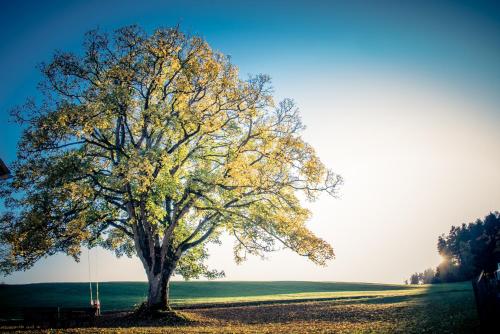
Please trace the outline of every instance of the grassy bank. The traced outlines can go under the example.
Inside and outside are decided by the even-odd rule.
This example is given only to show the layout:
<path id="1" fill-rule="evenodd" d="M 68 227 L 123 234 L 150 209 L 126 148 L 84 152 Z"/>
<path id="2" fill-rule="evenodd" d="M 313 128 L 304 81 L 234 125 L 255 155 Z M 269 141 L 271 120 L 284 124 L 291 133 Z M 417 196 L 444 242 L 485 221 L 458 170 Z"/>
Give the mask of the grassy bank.
<path id="1" fill-rule="evenodd" d="M 412 288 L 402 285 L 356 283 L 326 282 L 277 281 L 265 282 L 216 282 L 212 281 L 190 282 L 171 282 L 170 296 L 174 305 L 200 303 L 250 301 L 275 299 L 279 296 L 286 299 L 295 298 L 334 297 L 354 294 L 377 294 L 384 292 L 405 291 Z M 40 284 L 12 285 L 0 285 L 0 300 L 3 308 L 13 309 L 28 306 L 59 306 L 74 307 L 87 306 L 89 302 L 89 283 L 42 283 Z M 101 302 L 103 311 L 129 310 L 146 299 L 147 293 L 147 284 L 143 282 L 104 282 L 99 285 Z"/>
<path id="2" fill-rule="evenodd" d="M 200 285 L 213 288 L 202 296 L 193 297 L 194 292 L 188 289 L 190 285 L 180 285 L 173 289 L 180 297 L 181 287 L 186 288 L 183 298 L 177 299 L 192 306 L 181 311 L 195 321 L 191 325 L 179 327 L 171 327 L 153 323 L 130 322 L 130 318 L 117 318 L 112 323 L 103 318 L 96 328 L 66 329 L 63 333 L 199 333 L 324 333 L 328 332 L 343 333 L 473 333 L 478 332 L 478 323 L 473 294 L 469 283 L 461 283 L 414 287 L 391 285 L 381 285 L 349 283 L 279 282 L 193 282 L 191 286 Z M 236 294 L 238 288 L 242 289 L 240 295 Z M 47 329 L 38 332 L 47 334 Z M 224 283 L 228 287 L 225 292 Z"/>

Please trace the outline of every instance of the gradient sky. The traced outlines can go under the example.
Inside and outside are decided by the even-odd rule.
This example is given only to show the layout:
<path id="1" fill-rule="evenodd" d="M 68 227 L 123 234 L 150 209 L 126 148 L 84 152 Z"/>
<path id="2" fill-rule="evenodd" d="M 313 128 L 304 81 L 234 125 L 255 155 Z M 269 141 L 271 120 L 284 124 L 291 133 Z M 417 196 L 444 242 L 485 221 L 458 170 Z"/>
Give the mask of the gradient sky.
<path id="1" fill-rule="evenodd" d="M 500 207 L 500 7 L 493 2 L 420 2 L 412 5 L 386 1 L 240 1 L 123 1 L 39 1 L 5 2 L 0 5 L 0 134 L 0 157 L 8 163 L 14 160 L 20 128 L 8 122 L 8 110 L 29 96 L 37 96 L 36 85 L 40 77 L 35 65 L 49 58 L 55 49 L 79 51 L 84 31 L 97 27 L 109 31 L 125 25 L 138 24 L 151 32 L 156 27 L 180 24 L 182 30 L 205 37 L 213 48 L 230 55 L 242 74 L 268 73 L 273 79 L 276 98 L 291 97 L 298 102 L 306 128 L 304 136 L 317 150 L 324 163 L 346 179 L 337 199 L 325 196 L 315 203 L 305 203 L 313 210 L 310 228 L 333 245 L 337 258 L 326 267 L 318 267 L 288 250 L 270 254 L 267 260 L 252 258 L 242 265 L 235 265 L 231 254 L 232 240 L 212 246 L 211 267 L 225 270 L 227 280 L 308 280 L 385 282 L 400 283 L 412 273 L 439 264 L 436 244 L 438 235 L 448 232 L 451 226 L 472 221 Z M 33 269 L 0 279 L 9 283 L 53 281 L 84 281 L 88 279 L 87 258 L 85 253 L 79 265 L 63 254 L 40 261 Z M 91 254 L 100 280 L 146 280 L 143 268 L 138 259 L 115 259 L 112 254 L 101 250 Z"/>

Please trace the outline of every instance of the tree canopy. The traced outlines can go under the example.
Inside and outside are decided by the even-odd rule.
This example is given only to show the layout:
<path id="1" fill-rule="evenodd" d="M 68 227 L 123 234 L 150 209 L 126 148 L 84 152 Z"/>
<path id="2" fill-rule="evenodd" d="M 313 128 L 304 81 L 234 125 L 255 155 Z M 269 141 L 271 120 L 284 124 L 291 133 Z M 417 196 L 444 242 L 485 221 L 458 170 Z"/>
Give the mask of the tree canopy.
<path id="1" fill-rule="evenodd" d="M 477 219 L 475 222 L 458 226 L 452 226 L 448 235 L 442 235 L 438 237 L 437 248 L 443 260 L 437 267 L 435 271 L 431 268 L 426 269 L 423 273 L 415 273 L 410 276 L 410 284 L 465 281 L 476 277 L 483 271 L 488 275 L 497 270 L 498 263 L 500 263 L 500 212 L 491 212 L 482 219 Z"/>
<path id="2" fill-rule="evenodd" d="M 445 260 L 437 267 L 437 275 L 442 282 L 468 280 L 478 275 L 484 270 L 485 273 L 493 273 L 497 268 L 497 264 L 500 263 L 500 213 L 496 212 L 492 212 L 482 219 L 478 219 L 475 223 L 463 224 L 460 226 L 452 226 L 448 235 L 443 235 L 438 238 L 438 251 Z"/>
<path id="3" fill-rule="evenodd" d="M 30 100 L 13 112 L 15 119 L 24 129 L 18 148 L 18 157 L 12 168 L 12 178 L 0 186 L 7 207 L 0 220 L 2 255 L 0 269 L 6 273 L 29 268 L 40 258 L 60 252 L 79 258 L 82 246 L 101 246 L 115 251 L 117 255 L 140 256 L 150 282 L 150 300 L 156 298 L 151 291 L 153 285 L 167 286 L 170 276 L 174 271 L 186 278 L 204 276 L 213 277 L 222 274 L 207 268 L 203 261 L 207 256 L 206 243 L 218 241 L 222 232 L 235 238 L 234 257 L 238 263 L 249 254 L 261 255 L 282 245 L 320 265 L 335 257 L 331 245 L 313 234 L 305 225 L 311 214 L 301 203 L 300 195 L 313 201 L 322 191 L 333 195 L 342 179 L 323 165 L 312 147 L 301 138 L 303 126 L 294 102 L 288 98 L 275 104 L 268 75 L 258 75 L 242 80 L 229 58 L 215 51 L 200 37 L 184 35 L 179 29 L 158 29 L 150 36 L 136 26 L 120 28 L 111 36 L 96 30 L 86 33 L 82 55 L 57 51 L 51 61 L 40 66 L 45 80 L 40 85 L 44 98 L 40 104 Z"/>

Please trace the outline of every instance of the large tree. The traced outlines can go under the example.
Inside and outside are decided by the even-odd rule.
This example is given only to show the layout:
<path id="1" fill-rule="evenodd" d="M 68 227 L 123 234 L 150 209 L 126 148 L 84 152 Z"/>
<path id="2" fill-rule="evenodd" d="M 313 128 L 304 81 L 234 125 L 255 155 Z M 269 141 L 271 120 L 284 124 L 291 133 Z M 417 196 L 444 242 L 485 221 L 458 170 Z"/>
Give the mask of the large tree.
<path id="1" fill-rule="evenodd" d="M 212 277 L 222 274 L 207 268 L 203 261 L 207 256 L 206 243 L 219 241 L 220 234 L 225 232 L 235 238 L 234 256 L 237 262 L 244 260 L 247 254 L 261 255 L 282 245 L 320 265 L 335 257 L 331 245 L 313 234 L 305 225 L 311 213 L 301 204 L 299 192 L 312 201 L 322 192 L 333 194 L 341 178 L 324 167 L 311 147 L 299 136 L 303 127 L 294 103 L 289 99 L 274 104 L 268 75 L 258 75 L 243 81 L 228 57 L 213 51 L 202 38 L 185 35 L 177 29 L 158 29 L 150 36 L 137 27 L 125 27 L 110 35 L 93 30 L 85 35 L 83 54 L 57 52 L 51 61 L 41 66 L 44 79 L 40 86 L 44 97 L 41 103 L 28 102 L 13 113 L 24 129 L 18 148 L 18 158 L 12 167 L 13 178 L 2 185 L 6 209 L 1 218 L 0 235 L 2 257 L 0 267 L 6 273 L 29 268 L 39 259 L 60 251 L 79 259 L 82 246 L 93 247 L 98 245 L 115 251 L 117 255 L 137 255 L 142 262 L 149 282 L 148 307 L 152 309 L 168 309 L 168 287 L 171 276 L 176 273 L 186 278 L 203 276 Z"/>

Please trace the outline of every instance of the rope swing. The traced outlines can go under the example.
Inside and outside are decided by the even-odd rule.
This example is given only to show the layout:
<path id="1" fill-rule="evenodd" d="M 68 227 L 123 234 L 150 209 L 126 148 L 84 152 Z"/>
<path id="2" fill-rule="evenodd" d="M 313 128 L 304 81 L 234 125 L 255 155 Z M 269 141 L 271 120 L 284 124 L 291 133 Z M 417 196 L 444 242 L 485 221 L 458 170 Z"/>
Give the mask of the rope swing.
<path id="1" fill-rule="evenodd" d="M 93 299 L 92 274 L 91 276 L 91 263 L 90 248 L 88 248 L 88 262 L 89 282 L 90 304 L 93 309 L 95 309 L 95 316 L 99 316 L 101 312 L 100 311 L 99 288 L 98 275 L 98 261 L 97 252 L 95 252 L 95 275 L 96 295 L 96 299 Z"/>

